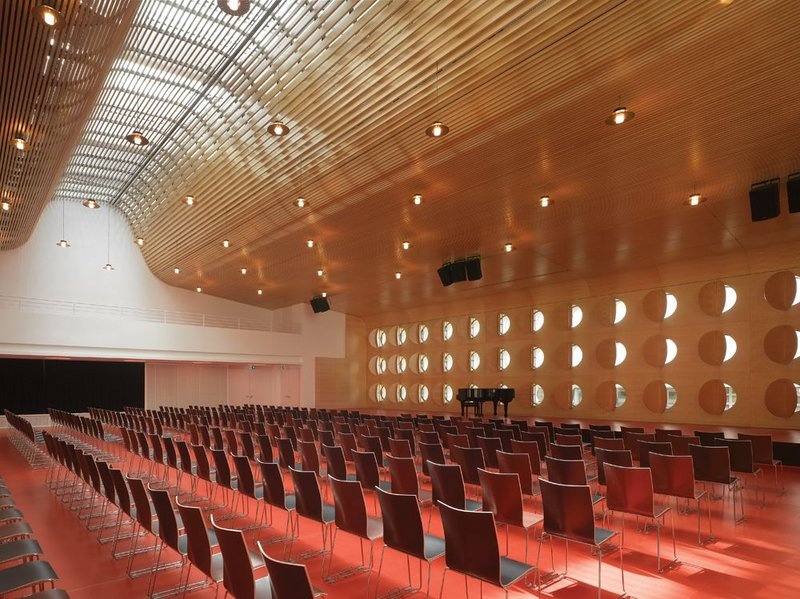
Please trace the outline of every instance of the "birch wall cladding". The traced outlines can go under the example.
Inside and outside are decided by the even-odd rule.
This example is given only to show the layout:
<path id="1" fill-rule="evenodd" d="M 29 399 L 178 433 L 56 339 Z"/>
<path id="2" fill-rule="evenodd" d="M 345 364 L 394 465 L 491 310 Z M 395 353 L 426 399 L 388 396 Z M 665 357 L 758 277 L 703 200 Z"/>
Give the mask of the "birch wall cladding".
<path id="1" fill-rule="evenodd" d="M 792 428 L 800 423 L 800 266 L 792 269 L 699 281 L 653 289 L 574 298 L 542 304 L 503 306 L 504 295 L 496 295 L 496 310 L 469 313 L 457 303 L 419 308 L 414 321 L 394 322 L 390 313 L 366 321 L 368 407 L 403 410 L 458 411 L 455 395 L 459 387 L 514 387 L 517 395 L 509 410 L 513 416 L 630 420 Z"/>

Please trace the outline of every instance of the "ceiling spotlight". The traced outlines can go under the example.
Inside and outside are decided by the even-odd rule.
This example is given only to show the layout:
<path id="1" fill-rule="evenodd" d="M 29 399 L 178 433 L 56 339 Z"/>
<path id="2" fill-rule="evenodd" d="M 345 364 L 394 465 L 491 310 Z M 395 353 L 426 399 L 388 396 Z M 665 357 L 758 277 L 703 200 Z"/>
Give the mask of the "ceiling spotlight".
<path id="1" fill-rule="evenodd" d="M 299 197 L 294 201 L 294 205 L 300 208 L 303 208 L 308 206 L 308 202 L 303 197 Z"/>
<path id="2" fill-rule="evenodd" d="M 218 5 L 221 10 L 228 14 L 235 16 L 241 16 L 247 13 L 250 7 L 250 0 L 218 0 Z"/>
<path id="3" fill-rule="evenodd" d="M 324 273 L 323 269 L 318 269 L 317 272 L 317 276 L 321 277 L 325 274 Z"/>
<path id="4" fill-rule="evenodd" d="M 179 267 L 175 267 L 173 270 L 176 275 L 179 274 L 180 274 L 181 271 Z"/>
<path id="5" fill-rule="evenodd" d="M 24 136 L 18 135 L 12 138 L 12 142 L 15 148 L 23 152 L 29 150 L 30 144 Z"/>
<path id="6" fill-rule="evenodd" d="M 689 197 L 684 203 L 690 206 L 697 206 L 705 201 L 705 198 L 699 194 L 693 192 Z"/>
<path id="7" fill-rule="evenodd" d="M 230 244 L 230 242 L 228 239 L 224 239 L 222 242 L 223 247 L 225 248 L 229 248 Z"/>
<path id="8" fill-rule="evenodd" d="M 449 128 L 443 123 L 439 121 L 435 121 L 427 128 L 425 132 L 429 137 L 438 138 L 445 136 L 449 132 Z"/>
<path id="9" fill-rule="evenodd" d="M 314 242 L 312 239 L 308 239 L 307 242 L 307 247 L 309 248 L 313 248 L 314 246 Z"/>
<path id="10" fill-rule="evenodd" d="M 82 202 L 82 206 L 92 209 L 99 209 L 100 207 L 100 203 L 93 199 L 87 199 Z"/>
<path id="11" fill-rule="evenodd" d="M 279 137 L 285 135 L 289 133 L 289 129 L 283 122 L 279 121 L 273 121 L 268 124 L 267 130 L 271 135 Z"/>
<path id="12" fill-rule="evenodd" d="M 399 280 L 402 276 L 402 273 L 400 271 L 396 271 L 398 272 L 395 272 L 395 278 Z"/>
<path id="13" fill-rule="evenodd" d="M 7 212 L 10 211 L 11 206 L 10 202 L 6 201 L 2 201 L 2 204 L 0 205 L 2 208 L 2 210 Z"/>
<path id="14" fill-rule="evenodd" d="M 246 275 L 247 273 L 247 268 L 243 267 L 240 270 L 240 271 L 242 275 Z"/>
<path id="15" fill-rule="evenodd" d="M 606 120 L 606 124 L 611 125 L 620 125 L 624 123 L 633 119 L 636 113 L 630 111 L 625 107 L 617 107 L 613 112 Z"/>
<path id="16" fill-rule="evenodd" d="M 322 292 L 320 297 L 327 298 L 327 292 Z"/>
<path id="17" fill-rule="evenodd" d="M 198 287 L 200 286 L 196 287 L 196 292 L 198 293 L 202 293 L 202 287 Z"/>
<path id="18" fill-rule="evenodd" d="M 188 206 L 193 206 L 195 202 L 194 197 L 190 195 L 186 195 L 188 196 L 185 196 L 183 202 Z"/>
<path id="19" fill-rule="evenodd" d="M 143 146 L 148 145 L 149 141 L 139 130 L 135 130 L 124 138 L 133 145 L 138 146 Z"/>
<path id="20" fill-rule="evenodd" d="M 103 267 L 103 269 L 107 271 L 110 271 L 115 270 L 110 262 L 108 263 L 106 263 Z"/>
<path id="21" fill-rule="evenodd" d="M 68 241 L 64 239 L 61 239 L 58 243 L 57 241 L 57 246 L 61 247 L 62 248 L 66 248 L 70 247 L 70 245 Z"/>
<path id="22" fill-rule="evenodd" d="M 554 203 L 553 202 L 549 196 L 545 195 L 540 197 L 539 202 L 540 207 L 545 208 L 550 206 Z"/>
<path id="23" fill-rule="evenodd" d="M 49 0 L 41 0 L 37 5 L 35 9 L 36 13 L 42 22 L 47 26 L 56 29 L 60 28 L 63 23 L 61 14 L 59 12 L 52 4 Z"/>
<path id="24" fill-rule="evenodd" d="M 144 239 L 141 237 L 137 237 L 136 240 L 136 244 L 140 247 L 142 247 L 144 244 Z"/>
<path id="25" fill-rule="evenodd" d="M 263 295 L 263 291 L 262 289 L 258 289 L 257 292 L 258 295 Z"/>
<path id="26" fill-rule="evenodd" d="M 422 201 L 422 195 L 420 194 L 414 194 L 412 200 L 414 205 L 421 205 Z"/>
<path id="27" fill-rule="evenodd" d="M 510 252 L 513 250 L 513 246 L 511 242 L 505 244 L 504 248 L 506 252 Z"/>
<path id="28" fill-rule="evenodd" d="M 410 246 L 410 242 L 408 241 L 403 241 L 402 244 L 402 249 L 405 250 L 409 250 Z"/>

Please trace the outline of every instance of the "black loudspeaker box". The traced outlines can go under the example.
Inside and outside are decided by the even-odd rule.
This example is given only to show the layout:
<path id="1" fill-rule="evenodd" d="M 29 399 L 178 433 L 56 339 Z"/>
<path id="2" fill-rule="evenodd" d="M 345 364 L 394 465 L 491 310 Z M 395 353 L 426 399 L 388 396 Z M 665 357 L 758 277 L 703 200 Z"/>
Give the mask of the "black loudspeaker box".
<path id="1" fill-rule="evenodd" d="M 790 174 L 787 180 L 787 192 L 789 212 L 792 213 L 796 213 L 800 212 L 800 173 Z"/>
<path id="2" fill-rule="evenodd" d="M 777 217 L 780 213 L 779 196 L 779 179 L 760 182 L 752 185 L 749 195 L 752 221 L 761 221 Z"/>
<path id="3" fill-rule="evenodd" d="M 310 300 L 311 307 L 314 313 L 319 313 L 328 311 L 330 309 L 330 305 L 328 299 L 320 296 L 321 297 L 315 297 Z"/>
<path id="4" fill-rule="evenodd" d="M 473 281 L 481 280 L 482 276 L 481 261 L 480 257 L 469 257 L 466 262 L 466 272 L 468 280 Z"/>
<path id="5" fill-rule="evenodd" d="M 461 259 L 453 262 L 450 267 L 452 275 L 453 282 L 461 282 L 467 280 L 467 268 L 465 260 Z"/>
<path id="6" fill-rule="evenodd" d="M 450 286 L 453 282 L 451 267 L 451 263 L 445 263 L 437 271 L 440 279 L 443 286 Z"/>

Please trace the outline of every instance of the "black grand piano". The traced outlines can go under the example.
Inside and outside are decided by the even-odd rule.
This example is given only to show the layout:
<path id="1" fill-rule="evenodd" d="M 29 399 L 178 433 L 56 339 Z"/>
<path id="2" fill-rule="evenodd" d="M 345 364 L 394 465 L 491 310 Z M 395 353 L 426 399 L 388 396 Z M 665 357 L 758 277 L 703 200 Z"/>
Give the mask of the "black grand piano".
<path id="1" fill-rule="evenodd" d="M 461 405 L 461 415 L 464 416 L 468 405 L 474 405 L 476 415 L 482 415 L 482 404 L 486 401 L 493 401 L 494 415 L 497 416 L 497 405 L 500 401 L 503 405 L 504 413 L 504 417 L 507 417 L 508 403 L 514 399 L 516 391 L 512 388 L 460 388 L 457 393 L 457 398 Z"/>

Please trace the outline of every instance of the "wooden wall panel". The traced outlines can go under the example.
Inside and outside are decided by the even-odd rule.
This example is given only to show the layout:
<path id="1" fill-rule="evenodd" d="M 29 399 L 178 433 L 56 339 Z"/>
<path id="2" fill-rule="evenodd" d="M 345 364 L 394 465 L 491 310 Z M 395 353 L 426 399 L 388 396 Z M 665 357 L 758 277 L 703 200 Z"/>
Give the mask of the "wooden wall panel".
<path id="1" fill-rule="evenodd" d="M 317 358 L 315 363 L 316 385 L 316 402 L 317 407 L 336 406 L 351 406 L 362 405 L 367 396 L 366 389 L 366 376 L 368 369 L 367 347 L 368 347 L 367 331 L 364 321 L 357 317 L 347 316 L 345 326 L 345 358 Z"/>

